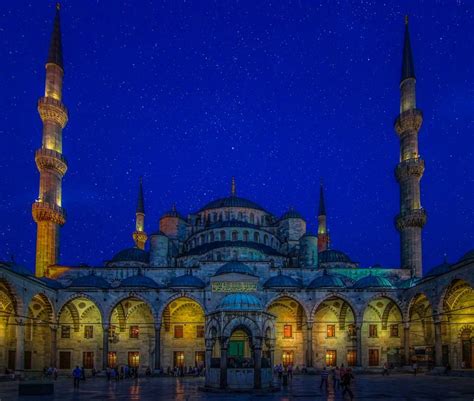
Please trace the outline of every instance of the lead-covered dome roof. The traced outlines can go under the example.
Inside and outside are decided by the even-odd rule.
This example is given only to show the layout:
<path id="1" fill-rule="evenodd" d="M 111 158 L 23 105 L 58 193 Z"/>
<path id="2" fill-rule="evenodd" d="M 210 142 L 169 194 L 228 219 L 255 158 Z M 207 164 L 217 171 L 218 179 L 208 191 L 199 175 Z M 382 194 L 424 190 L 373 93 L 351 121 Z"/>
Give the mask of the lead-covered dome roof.
<path id="1" fill-rule="evenodd" d="M 219 268 L 214 275 L 215 276 L 232 273 L 244 274 L 246 275 L 255 276 L 255 275 L 251 267 L 241 262 L 235 261 L 231 261 L 227 263 L 226 263 Z"/>
<path id="2" fill-rule="evenodd" d="M 168 287 L 173 288 L 203 288 L 205 287 L 205 283 L 198 277 L 190 274 L 186 274 L 181 276 L 175 277 L 171 279 L 169 284 Z"/>
<path id="3" fill-rule="evenodd" d="M 299 219 L 304 220 L 303 216 L 297 211 L 293 208 L 289 210 L 281 216 L 280 220 L 291 219 Z"/>
<path id="4" fill-rule="evenodd" d="M 289 276 L 281 274 L 278 274 L 278 275 L 271 277 L 264 283 L 263 287 L 266 288 L 301 288 L 301 283 L 295 279 Z"/>
<path id="5" fill-rule="evenodd" d="M 354 283 L 353 288 L 357 289 L 374 288 L 394 288 L 394 286 L 388 278 L 379 276 L 371 274 L 360 279 Z"/>
<path id="6" fill-rule="evenodd" d="M 139 274 L 138 275 L 130 276 L 122 280 L 120 284 L 120 287 L 140 287 L 157 289 L 158 288 L 163 288 L 158 283 L 149 277 Z"/>
<path id="7" fill-rule="evenodd" d="M 318 258 L 320 263 L 353 263 L 349 256 L 344 253 L 344 252 L 332 249 L 331 249 L 320 252 L 318 255 Z"/>
<path id="8" fill-rule="evenodd" d="M 221 301 L 217 309 L 223 311 L 258 311 L 264 309 L 259 299 L 253 295 L 249 294 L 241 293 L 233 293 L 225 296 Z"/>
<path id="9" fill-rule="evenodd" d="M 149 252 L 148 252 L 137 247 L 132 247 L 134 248 L 129 248 L 122 250 L 115 254 L 111 260 L 111 262 L 134 262 L 149 263 Z"/>
<path id="10" fill-rule="evenodd" d="M 236 196 L 232 196 L 223 198 L 212 201 L 207 204 L 198 211 L 213 209 L 223 208 L 230 207 L 237 207 L 254 209 L 258 210 L 265 211 L 261 206 L 254 202 L 244 198 Z"/>
<path id="11" fill-rule="evenodd" d="M 308 289 L 331 288 L 346 288 L 344 281 L 340 277 L 330 274 L 324 274 L 319 276 L 312 280 L 308 286 Z"/>

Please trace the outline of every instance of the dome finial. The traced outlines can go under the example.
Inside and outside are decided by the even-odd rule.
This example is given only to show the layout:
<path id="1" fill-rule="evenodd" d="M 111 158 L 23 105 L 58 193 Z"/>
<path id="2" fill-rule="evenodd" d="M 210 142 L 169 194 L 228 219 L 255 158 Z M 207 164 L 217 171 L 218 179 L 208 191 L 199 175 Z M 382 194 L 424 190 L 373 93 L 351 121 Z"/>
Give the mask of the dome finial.
<path id="1" fill-rule="evenodd" d="M 236 177 L 232 176 L 231 185 L 231 196 L 236 196 L 236 187 L 235 178 Z"/>

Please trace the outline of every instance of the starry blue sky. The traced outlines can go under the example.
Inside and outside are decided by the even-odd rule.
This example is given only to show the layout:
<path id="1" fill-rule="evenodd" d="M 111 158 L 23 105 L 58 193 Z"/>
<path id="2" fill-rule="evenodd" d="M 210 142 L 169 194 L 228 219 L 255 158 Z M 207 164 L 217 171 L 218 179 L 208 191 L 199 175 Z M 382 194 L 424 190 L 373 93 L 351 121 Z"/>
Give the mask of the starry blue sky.
<path id="1" fill-rule="evenodd" d="M 364 266 L 379 263 L 390 267 L 399 265 L 399 238 L 392 222 L 398 210 L 398 188 L 393 172 L 399 156 L 399 142 L 392 125 L 399 109 L 399 87 L 404 13 L 409 13 L 417 82 L 418 104 L 426 116 L 420 136 L 420 151 L 427 164 L 422 184 L 422 202 L 429 216 L 424 232 L 425 271 L 444 260 L 454 261 L 474 245 L 474 90 L 473 86 L 474 4 L 469 0 L 423 1 L 214 1 L 64 1 L 61 9 L 65 68 L 64 100 L 71 118 L 64 132 L 64 154 L 70 166 L 63 183 L 63 202 L 69 218 L 61 233 L 61 263 L 100 265 L 120 249 L 131 246 L 139 175 L 144 177 L 146 204 L 146 228 L 149 233 L 157 229 L 159 216 L 175 202 L 180 213 L 188 214 L 212 199 L 229 195 L 231 175 L 236 176 L 238 194 L 257 202 L 279 216 L 292 205 L 307 218 L 309 229 L 315 231 L 319 183 L 323 179 L 333 248 L 341 249 Z M 33 152 L 41 145 L 41 124 L 35 105 L 44 90 L 44 69 L 54 13 L 54 2 L 47 0 L 0 2 L 1 71 L 0 76 L 0 136 L 0 258 L 15 260 L 34 268 L 35 226 L 31 217 L 31 204 L 37 196 L 38 178 Z"/>

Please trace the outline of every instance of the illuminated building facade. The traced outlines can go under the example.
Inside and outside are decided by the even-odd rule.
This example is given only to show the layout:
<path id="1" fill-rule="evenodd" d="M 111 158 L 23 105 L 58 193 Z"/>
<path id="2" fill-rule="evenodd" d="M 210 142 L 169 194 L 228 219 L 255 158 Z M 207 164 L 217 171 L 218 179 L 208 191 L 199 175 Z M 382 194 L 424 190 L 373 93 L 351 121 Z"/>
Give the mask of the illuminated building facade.
<path id="1" fill-rule="evenodd" d="M 8 367 L 19 372 L 39 371 L 49 364 L 67 372 L 76 365 L 97 369 L 126 364 L 154 370 L 185 366 L 206 366 L 206 384 L 218 387 L 266 387 L 271 377 L 270 366 L 281 363 L 311 369 L 343 364 L 367 369 L 380 367 L 386 362 L 402 366 L 417 360 L 422 367 L 443 366 L 449 361 L 453 368 L 474 366 L 474 250 L 452 264 L 444 263 L 422 276 L 421 231 L 427 217 L 420 203 L 420 181 L 424 167 L 418 152 L 417 137 L 422 118 L 415 104 L 415 77 L 407 24 L 406 26 L 401 85 L 401 112 L 394 125 L 401 142 L 400 162 L 395 171 L 401 193 L 400 213 L 395 220 L 401 236 L 401 268 L 361 267 L 344 253 L 330 248 L 323 191 L 321 186 L 317 235 L 307 232 L 305 219 L 292 208 L 279 218 L 258 204 L 237 195 L 236 185 L 233 179 L 229 196 L 212 201 L 194 213 L 183 215 L 174 207 L 162 216 L 156 231 L 146 235 L 144 191 L 140 180 L 135 229 L 132 235 L 135 246 L 120 251 L 101 267 L 64 265 L 58 262 L 59 228 L 66 221 L 61 202 L 61 181 L 68 165 L 62 155 L 62 131 L 67 121 L 67 111 L 61 100 L 63 69 L 59 15 L 57 9 L 50 50 L 46 66 L 46 90 L 38 105 L 43 125 L 43 144 L 35 154 L 40 176 L 40 196 L 33 206 L 33 216 L 37 224 L 36 275 L 13 263 L 0 263 L 0 370 Z M 238 368 L 242 373 L 237 383 L 235 373 Z"/>

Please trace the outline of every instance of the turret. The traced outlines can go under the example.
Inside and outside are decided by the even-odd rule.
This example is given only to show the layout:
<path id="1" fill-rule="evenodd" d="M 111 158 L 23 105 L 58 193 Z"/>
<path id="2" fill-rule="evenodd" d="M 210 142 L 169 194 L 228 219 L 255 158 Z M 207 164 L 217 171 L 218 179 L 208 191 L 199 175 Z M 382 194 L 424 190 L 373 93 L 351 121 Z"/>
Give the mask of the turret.
<path id="1" fill-rule="evenodd" d="M 46 70 L 45 95 L 38 100 L 38 111 L 43 124 L 42 145 L 35 153 L 35 161 L 40 174 L 39 196 L 32 206 L 32 216 L 37 225 L 36 258 L 36 264 L 35 273 L 37 277 L 48 276 L 48 266 L 57 264 L 59 259 L 59 241 L 60 227 L 66 222 L 66 216 L 62 204 L 62 179 L 67 169 L 67 163 L 62 154 L 62 131 L 68 120 L 68 112 L 62 101 L 62 92 L 64 71 L 60 24 L 60 11 L 58 3 L 56 7 L 56 12 L 47 61 L 45 66 Z"/>
<path id="2" fill-rule="evenodd" d="M 147 235 L 144 229 L 145 212 L 144 203 L 143 187 L 142 178 L 140 178 L 138 196 L 136 212 L 136 228 L 133 234 L 133 238 L 136 247 L 143 250 L 145 246 L 147 239 Z"/>
<path id="3" fill-rule="evenodd" d="M 405 28 L 400 89 L 400 113 L 395 122 L 395 130 L 399 136 L 400 142 L 400 161 L 395 170 L 396 178 L 400 186 L 400 212 L 395 219 L 396 227 L 400 233 L 401 251 L 401 268 L 411 269 L 412 277 L 422 277 L 422 229 L 426 222 L 426 214 L 421 205 L 420 196 L 420 181 L 424 171 L 424 162 L 420 157 L 418 147 L 418 135 L 423 119 L 422 112 L 416 108 L 416 80 L 408 24 L 408 17 L 405 17 Z"/>
<path id="4" fill-rule="evenodd" d="M 321 252 L 327 250 L 329 246 L 330 240 L 329 234 L 327 230 L 326 215 L 326 210 L 325 205 L 323 184 L 321 182 L 320 187 L 319 207 L 318 216 L 318 252 Z"/>
<path id="5" fill-rule="evenodd" d="M 308 233 L 300 238 L 300 247 L 299 251 L 300 257 L 299 259 L 300 263 L 300 267 L 307 268 L 318 268 L 318 240 L 317 236 Z"/>

